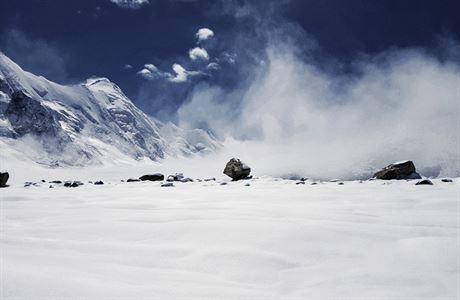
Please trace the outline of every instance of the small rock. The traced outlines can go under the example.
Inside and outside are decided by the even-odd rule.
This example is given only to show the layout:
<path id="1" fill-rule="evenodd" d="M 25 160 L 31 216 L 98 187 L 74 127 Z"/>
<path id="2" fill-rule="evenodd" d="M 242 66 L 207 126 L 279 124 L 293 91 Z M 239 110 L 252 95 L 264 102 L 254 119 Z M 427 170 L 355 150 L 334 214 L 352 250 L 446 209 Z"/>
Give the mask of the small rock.
<path id="1" fill-rule="evenodd" d="M 338 185 L 344 185 L 344 183 L 343 182 L 339 182 Z"/>
<path id="2" fill-rule="evenodd" d="M 312 182 L 311 185 L 317 185 L 319 183 L 315 182 Z"/>
<path id="3" fill-rule="evenodd" d="M 433 185 L 432 181 L 429 180 L 429 179 L 426 179 L 422 180 L 416 183 L 416 185 Z"/>
<path id="4" fill-rule="evenodd" d="M 144 175 L 139 178 L 142 181 L 163 181 L 164 179 L 164 175 L 159 173 L 154 173 L 156 174 L 150 174 Z"/>
<path id="5" fill-rule="evenodd" d="M 193 182 L 193 179 L 192 179 L 188 177 L 182 179 L 179 181 L 185 183 L 189 182 Z"/>
<path id="6" fill-rule="evenodd" d="M 209 179 L 204 179 L 205 182 L 212 181 L 216 181 L 216 178 L 207 178 Z"/>
<path id="7" fill-rule="evenodd" d="M 43 179 L 42 178 L 41 182 L 44 183 L 47 181 Z"/>
<path id="8" fill-rule="evenodd" d="M 0 173 L 0 187 L 7 187 L 7 182 L 9 178 L 9 173 L 7 172 L 3 172 L 5 173 Z"/>
<path id="9" fill-rule="evenodd" d="M 104 185 L 104 182 L 100 180 L 95 182 L 94 181 L 94 185 Z"/>
<path id="10" fill-rule="evenodd" d="M 245 179 L 250 175 L 251 169 L 251 168 L 244 163 L 239 159 L 235 158 L 232 158 L 226 165 L 224 170 L 223 173 L 228 176 L 230 177 L 235 181 L 243 179 Z"/>
<path id="11" fill-rule="evenodd" d="M 54 186 L 50 185 L 49 188 L 54 188 Z"/>
<path id="12" fill-rule="evenodd" d="M 245 186 L 248 187 L 250 186 L 250 183 L 246 183 Z"/>
<path id="13" fill-rule="evenodd" d="M 54 181 L 49 182 L 51 183 L 58 184 L 62 184 L 62 181 L 58 180 L 54 180 Z"/>
<path id="14" fill-rule="evenodd" d="M 174 184 L 171 182 L 168 182 L 161 184 L 161 187 L 174 187 Z"/>
<path id="15" fill-rule="evenodd" d="M 451 179 L 442 179 L 441 181 L 446 183 L 450 183 L 454 181 Z"/>
<path id="16" fill-rule="evenodd" d="M 295 183 L 297 184 L 295 185 L 304 185 L 305 183 L 305 181 L 300 181 Z"/>
<path id="17" fill-rule="evenodd" d="M 171 182 L 176 181 L 180 181 L 184 179 L 184 175 L 181 173 L 177 173 L 174 175 L 169 175 L 166 180 L 166 181 Z"/>
<path id="18" fill-rule="evenodd" d="M 79 181 L 68 181 L 64 183 L 64 187 L 78 187 L 82 185 L 83 185 L 83 183 Z"/>
<path id="19" fill-rule="evenodd" d="M 229 183 L 225 182 L 221 182 L 223 183 L 220 183 L 220 185 L 227 185 Z"/>
<path id="20" fill-rule="evenodd" d="M 126 181 L 127 182 L 139 182 L 142 180 L 138 179 L 133 179 L 131 178 Z"/>

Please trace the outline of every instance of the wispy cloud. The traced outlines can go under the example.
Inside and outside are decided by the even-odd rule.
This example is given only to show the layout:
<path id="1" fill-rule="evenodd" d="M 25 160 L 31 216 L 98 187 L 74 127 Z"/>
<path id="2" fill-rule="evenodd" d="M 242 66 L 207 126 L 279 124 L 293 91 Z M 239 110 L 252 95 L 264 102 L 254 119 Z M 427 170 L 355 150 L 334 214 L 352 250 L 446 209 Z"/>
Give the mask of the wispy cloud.
<path id="1" fill-rule="evenodd" d="M 137 9 L 143 6 L 144 5 L 149 3 L 149 0 L 108 0 L 111 2 L 122 8 L 135 9 Z"/>
<path id="2" fill-rule="evenodd" d="M 187 82 L 190 77 L 201 75 L 205 75 L 205 73 L 198 71 L 190 71 L 185 69 L 181 64 L 176 63 L 172 65 L 173 73 L 168 72 L 164 72 L 158 69 L 155 65 L 151 64 L 145 64 L 143 69 L 136 73 L 145 79 L 150 80 L 159 79 L 163 78 L 170 82 L 176 83 L 180 83 Z"/>

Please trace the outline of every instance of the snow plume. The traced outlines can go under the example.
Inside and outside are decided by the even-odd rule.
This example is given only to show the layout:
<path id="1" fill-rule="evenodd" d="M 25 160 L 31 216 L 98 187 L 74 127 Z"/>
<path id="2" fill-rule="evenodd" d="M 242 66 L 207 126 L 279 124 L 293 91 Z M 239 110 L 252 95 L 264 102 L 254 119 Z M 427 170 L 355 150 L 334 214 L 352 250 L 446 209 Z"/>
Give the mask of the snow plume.
<path id="1" fill-rule="evenodd" d="M 198 84 L 189 97 L 189 101 L 178 110 L 178 118 L 182 126 L 196 127 L 205 125 L 226 141 L 225 150 L 209 160 L 214 167 L 218 160 L 222 165 L 230 158 L 236 156 L 248 163 L 257 175 L 270 175 L 279 176 L 291 174 L 321 178 L 337 178 L 346 179 L 367 178 L 376 170 L 398 160 L 411 159 L 422 174 L 429 176 L 460 176 L 460 68 L 455 59 L 443 58 L 421 49 L 392 50 L 372 57 L 361 57 L 352 64 L 353 72 L 326 71 L 304 56 L 301 45 L 276 39 L 273 34 L 255 70 L 255 78 L 241 83 L 238 88 L 229 90 L 210 84 Z M 447 49 L 451 53 L 459 53 L 457 49 Z"/>

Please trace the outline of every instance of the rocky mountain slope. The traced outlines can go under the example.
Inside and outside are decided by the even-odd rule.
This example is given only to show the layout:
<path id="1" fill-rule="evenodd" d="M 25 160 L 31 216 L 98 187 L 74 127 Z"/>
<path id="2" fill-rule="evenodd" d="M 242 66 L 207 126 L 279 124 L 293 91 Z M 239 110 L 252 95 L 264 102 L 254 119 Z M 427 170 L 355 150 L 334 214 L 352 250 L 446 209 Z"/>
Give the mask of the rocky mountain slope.
<path id="1" fill-rule="evenodd" d="M 80 84 L 72 85 L 61 85 L 25 71 L 6 56 L 0 52 L 0 140 L 3 148 L 9 147 L 27 156 L 37 162 L 49 165 L 83 165 L 112 160 L 119 157 L 128 157 L 136 159 L 147 158 L 157 160 L 170 156 L 187 156 L 199 153 L 213 152 L 220 145 L 213 137 L 203 130 L 184 130 L 170 123 L 165 124 L 146 115 L 131 102 L 119 87 L 105 78 L 91 78 Z"/>

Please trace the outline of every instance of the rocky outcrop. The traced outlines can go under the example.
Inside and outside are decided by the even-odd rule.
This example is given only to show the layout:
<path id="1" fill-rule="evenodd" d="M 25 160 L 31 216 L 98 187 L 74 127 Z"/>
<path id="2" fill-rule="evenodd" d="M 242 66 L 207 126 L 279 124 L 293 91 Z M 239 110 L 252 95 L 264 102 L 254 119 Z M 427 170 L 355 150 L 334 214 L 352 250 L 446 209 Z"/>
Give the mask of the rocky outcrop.
<path id="1" fill-rule="evenodd" d="M 226 175 L 230 177 L 235 181 L 248 178 L 250 174 L 251 170 L 251 168 L 244 163 L 239 159 L 235 158 L 232 158 L 226 165 L 226 166 L 223 172 Z"/>
<path id="2" fill-rule="evenodd" d="M 408 160 L 408 161 L 397 162 L 390 165 L 375 173 L 373 177 L 377 179 L 387 180 L 391 180 L 396 179 L 396 180 L 407 179 L 421 179 L 421 177 L 416 171 L 415 166 L 413 162 Z"/>

